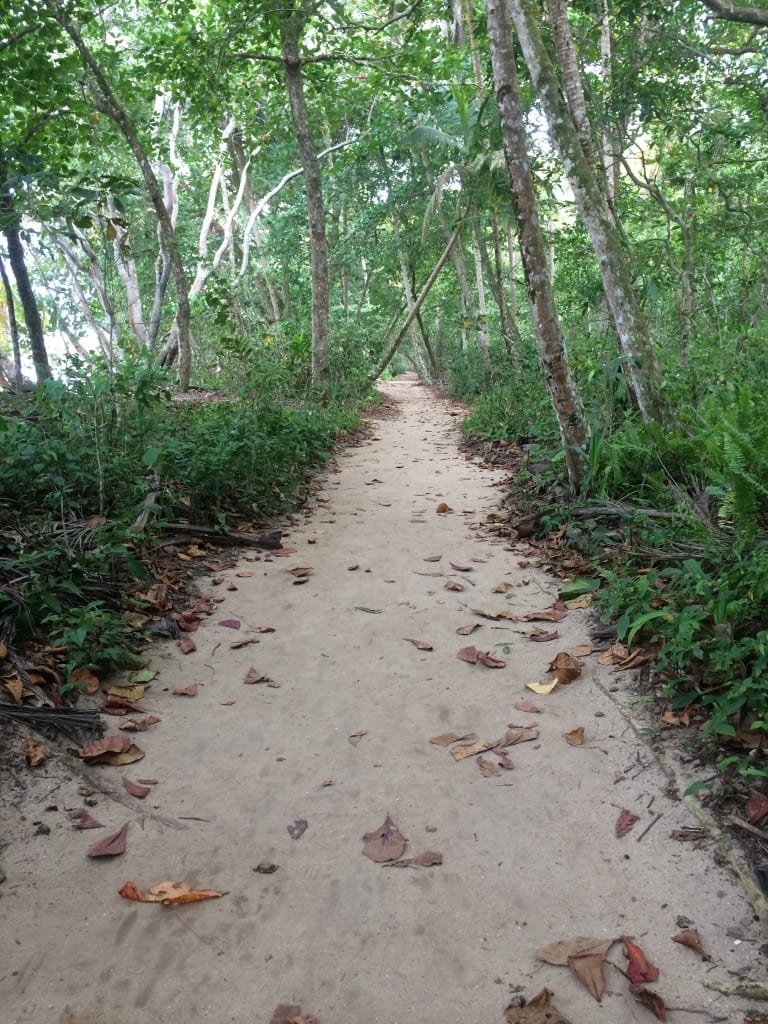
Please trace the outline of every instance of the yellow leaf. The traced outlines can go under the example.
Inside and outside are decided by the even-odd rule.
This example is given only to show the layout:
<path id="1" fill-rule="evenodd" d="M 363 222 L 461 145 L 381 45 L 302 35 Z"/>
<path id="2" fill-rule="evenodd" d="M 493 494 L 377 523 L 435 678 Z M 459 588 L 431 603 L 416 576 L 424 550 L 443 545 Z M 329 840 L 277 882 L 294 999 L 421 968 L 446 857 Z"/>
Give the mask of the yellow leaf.
<path id="1" fill-rule="evenodd" d="M 526 687 L 535 693 L 542 695 L 550 694 L 558 684 L 558 680 L 555 680 L 549 683 L 532 683 L 526 684 Z"/>
<path id="2" fill-rule="evenodd" d="M 115 685 L 107 689 L 108 695 L 120 697 L 133 702 L 137 701 L 143 698 L 147 686 L 143 684 L 135 684 L 133 685 Z"/>

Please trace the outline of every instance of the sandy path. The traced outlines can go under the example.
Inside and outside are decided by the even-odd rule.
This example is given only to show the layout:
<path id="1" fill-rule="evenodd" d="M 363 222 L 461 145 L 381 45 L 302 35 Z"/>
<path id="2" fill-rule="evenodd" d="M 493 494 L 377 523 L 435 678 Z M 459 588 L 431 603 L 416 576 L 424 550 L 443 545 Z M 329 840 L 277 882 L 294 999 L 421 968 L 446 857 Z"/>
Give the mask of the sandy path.
<path id="1" fill-rule="evenodd" d="M 163 723 L 138 738 L 148 756 L 127 774 L 160 780 L 149 799 L 131 811 L 102 797 L 93 812 L 111 829 L 132 820 L 125 856 L 88 862 L 83 851 L 103 833 L 71 831 L 62 812 L 82 802 L 68 780 L 51 796 L 39 781 L 40 803 L 55 800 L 60 813 L 38 811 L 53 833 L 30 840 L 32 822 L 14 819 L 3 865 L 8 877 L 0 904 L 0 1019 L 4 1022 L 103 1024 L 266 1024 L 277 1002 L 295 1002 L 327 1024 L 501 1024 L 510 993 L 520 986 L 530 998 L 546 983 L 573 1024 L 602 1020 L 611 1024 L 654 1019 L 626 993 L 626 981 L 610 966 L 602 1008 L 565 969 L 538 963 L 532 951 L 550 941 L 576 935 L 633 935 L 663 972 L 656 988 L 670 1005 L 703 1012 L 670 1013 L 670 1021 L 743 1020 L 743 1006 L 701 985 L 703 978 L 733 983 L 731 972 L 757 963 L 759 938 L 740 890 L 706 850 L 669 839 L 670 829 L 696 823 L 664 794 L 666 780 L 602 688 L 593 656 L 579 681 L 537 701 L 544 713 L 534 717 L 512 709 L 555 654 L 587 639 L 586 612 L 569 612 L 556 643 L 534 644 L 521 635 L 524 625 L 486 622 L 470 639 L 455 634 L 477 607 L 545 609 L 557 596 L 557 582 L 517 563 L 521 557 L 476 529 L 499 499 L 493 473 L 467 462 L 457 451 L 456 419 L 423 388 L 399 381 L 384 386 L 402 412 L 380 422 L 374 439 L 342 453 L 317 500 L 317 509 L 290 532 L 295 557 L 244 561 L 224 575 L 238 586 L 197 633 L 198 652 L 182 658 L 172 644 L 158 647 L 152 663 L 161 673 L 143 702 Z M 540 739 L 508 749 L 515 770 L 485 779 L 472 758 L 459 763 L 428 738 L 451 729 L 498 737 L 508 723 L 540 723 Z M 445 864 L 427 869 L 384 869 L 361 855 L 361 835 L 379 826 L 389 812 L 409 842 L 406 855 L 440 850 Z M 169 877 L 229 890 L 223 899 L 175 909 L 122 901 L 116 891 L 129 878 L 143 888 Z M 469 642 L 484 650 L 507 641 L 506 668 L 492 670 L 459 662 L 455 652 Z M 679 914 L 695 921 L 713 965 L 671 941 Z M 449 559 L 473 566 L 463 593 L 444 590 Z M 276 627 L 257 644 L 232 652 L 228 644 L 260 624 Z M 613 826 L 622 807 L 641 818 L 631 834 L 617 840 Z M 187 821 L 183 832 L 137 816 L 149 811 Z M 251 664 L 282 685 L 242 685 Z M 567 746 L 562 734 L 580 724 L 587 729 L 586 747 Z M 195 699 L 173 698 L 165 687 L 201 683 Z M 294 587 L 288 568 L 313 566 L 308 583 Z M 303 817 L 310 825 L 301 839 L 290 839 L 286 826 Z M 421 652 L 402 638 L 428 639 L 435 651 Z M 628 678 L 605 673 L 605 687 L 627 687 Z M 227 617 L 243 621 L 238 635 L 216 623 Z M 261 860 L 280 865 L 271 876 L 253 872 Z M 490 591 L 502 580 L 515 585 L 510 598 Z M 636 838 L 660 811 L 664 816 L 639 843 Z M 118 783 L 122 769 L 92 769 Z M 609 956 L 616 965 L 624 963 L 618 944 Z M 455 513 L 436 515 L 441 500 Z M 356 746 L 347 738 L 365 730 Z"/>

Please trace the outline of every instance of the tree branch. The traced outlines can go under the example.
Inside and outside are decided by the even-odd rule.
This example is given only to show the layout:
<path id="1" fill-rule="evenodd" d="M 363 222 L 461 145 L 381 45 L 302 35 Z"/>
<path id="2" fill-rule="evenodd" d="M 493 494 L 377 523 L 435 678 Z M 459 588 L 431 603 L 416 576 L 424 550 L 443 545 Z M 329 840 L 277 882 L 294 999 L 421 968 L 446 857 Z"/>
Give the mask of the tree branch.
<path id="1" fill-rule="evenodd" d="M 727 0 L 700 0 L 719 18 L 725 20 L 764 27 L 768 27 L 768 8 L 746 6 L 735 4 Z"/>

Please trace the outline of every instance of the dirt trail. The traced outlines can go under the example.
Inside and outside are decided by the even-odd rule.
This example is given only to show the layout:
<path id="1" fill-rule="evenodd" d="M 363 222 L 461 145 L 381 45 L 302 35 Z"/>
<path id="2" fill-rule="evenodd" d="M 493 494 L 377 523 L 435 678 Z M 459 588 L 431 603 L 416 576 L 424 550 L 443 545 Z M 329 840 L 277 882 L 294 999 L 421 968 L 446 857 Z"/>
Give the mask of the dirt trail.
<path id="1" fill-rule="evenodd" d="M 529 998 L 546 985 L 554 990 L 558 1008 L 575 1023 L 652 1021 L 651 1013 L 633 1000 L 619 971 L 609 965 L 602 1008 L 565 968 L 536 962 L 534 949 L 572 935 L 633 936 L 662 971 L 656 989 L 672 1008 L 670 1021 L 742 1021 L 747 1005 L 701 985 L 739 981 L 731 972 L 758 968 L 760 939 L 749 907 L 731 876 L 713 863 L 712 851 L 669 839 L 671 829 L 695 824 L 682 805 L 665 797 L 666 780 L 607 692 L 630 684 L 587 658 L 582 678 L 548 696 L 534 697 L 523 684 L 543 679 L 552 656 L 588 639 L 587 612 L 569 611 L 555 643 L 530 643 L 527 624 L 479 620 L 471 608 L 544 609 L 557 598 L 558 582 L 518 563 L 523 555 L 484 535 L 480 524 L 499 501 L 498 475 L 466 461 L 457 450 L 458 431 L 448 406 L 410 382 L 383 385 L 401 412 L 377 423 L 375 438 L 341 453 L 316 500 L 316 510 L 289 533 L 296 556 L 245 560 L 224 575 L 237 585 L 195 635 L 199 651 L 183 658 L 172 644 L 158 647 L 152 663 L 161 672 L 142 703 L 163 722 L 138 738 L 148 756 L 134 767 L 91 769 L 118 786 L 121 774 L 159 779 L 149 798 L 130 809 L 101 797 L 92 812 L 112 831 L 130 819 L 127 853 L 114 859 L 86 860 L 85 848 L 106 832 L 73 832 L 63 810 L 81 805 L 75 781 L 37 781 L 37 806 L 11 821 L 0 907 L 0 1019 L 5 1022 L 101 1024 L 267 1024 L 276 1003 L 294 1002 L 326 1024 L 500 1024 L 511 993 L 521 988 Z M 452 729 L 494 739 L 508 723 L 540 725 L 539 740 L 507 748 L 514 769 L 486 779 L 473 758 L 458 762 L 429 738 Z M 361 855 L 362 836 L 380 825 L 389 813 L 409 841 L 405 856 L 439 850 L 445 863 L 431 868 L 386 869 Z M 171 877 L 229 891 L 222 899 L 178 908 L 124 902 L 116 893 L 128 878 L 144 888 Z M 509 643 L 505 668 L 494 670 L 456 660 L 465 644 L 498 652 Z M 681 914 L 695 922 L 712 964 L 672 941 Z M 277 630 L 237 652 L 229 644 L 262 624 Z M 619 840 L 614 825 L 624 807 L 640 817 L 632 832 Z M 281 686 L 242 685 L 250 665 Z M 578 725 L 586 729 L 586 745 L 569 747 L 562 735 Z M 171 697 L 168 687 L 201 684 L 195 699 Z M 535 717 L 512 709 L 526 695 L 544 710 Z M 31 838 L 35 813 L 53 827 L 50 835 Z M 293 586 L 293 566 L 313 566 L 308 583 Z M 183 831 L 140 816 L 151 813 L 183 821 Z M 297 840 L 286 829 L 298 818 L 310 826 Z M 484 624 L 471 638 L 454 632 L 474 620 Z M 460 593 L 444 589 L 447 573 L 466 584 Z M 228 617 L 242 621 L 238 634 L 217 624 Z M 405 637 L 430 641 L 434 652 L 419 651 Z M 272 875 L 253 871 L 264 860 L 279 865 Z M 514 587 L 508 596 L 491 591 L 504 580 Z M 448 560 L 471 566 L 471 572 L 452 571 Z M 608 960 L 626 964 L 618 944 Z M 641 833 L 660 812 L 663 816 L 638 843 Z M 437 515 L 440 501 L 455 511 Z"/>

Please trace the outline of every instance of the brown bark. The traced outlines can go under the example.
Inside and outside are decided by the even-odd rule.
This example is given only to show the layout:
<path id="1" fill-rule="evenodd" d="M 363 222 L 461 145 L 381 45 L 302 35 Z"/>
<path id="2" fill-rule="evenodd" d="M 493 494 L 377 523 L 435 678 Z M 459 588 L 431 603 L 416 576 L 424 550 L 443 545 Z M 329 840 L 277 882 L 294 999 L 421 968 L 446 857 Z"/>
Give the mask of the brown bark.
<path id="1" fill-rule="evenodd" d="M 768 26 L 768 8 L 759 8 L 735 4 L 726 0 L 701 0 L 718 18 L 735 22 L 760 26 Z"/>
<path id="2" fill-rule="evenodd" d="M 509 27 L 504 0 L 486 0 L 489 40 L 493 64 L 494 80 L 511 188 L 516 207 L 518 236 L 542 368 L 551 397 L 560 430 L 569 482 L 575 492 L 584 478 L 586 448 L 589 432 L 580 397 L 571 376 L 565 343 L 556 307 L 549 273 L 546 247 L 541 228 L 527 144 L 522 104 L 519 92 Z"/>
<path id="3" fill-rule="evenodd" d="M 2 257 L 0 257 L 0 277 L 3 285 L 8 326 L 13 357 L 14 373 L 14 389 L 17 394 L 21 394 L 23 382 L 18 324 L 16 317 L 14 296 Z"/>

